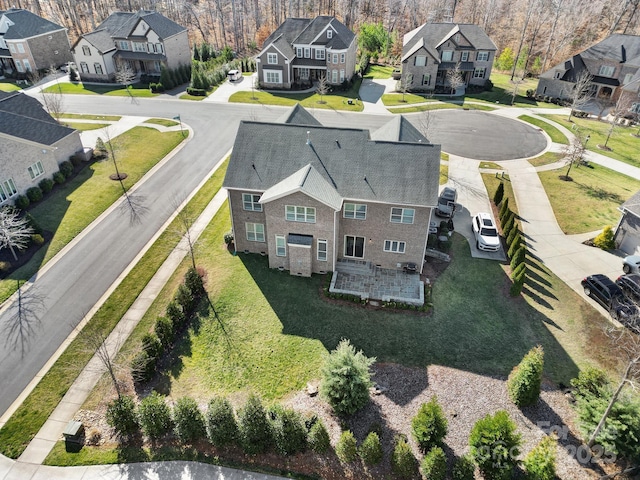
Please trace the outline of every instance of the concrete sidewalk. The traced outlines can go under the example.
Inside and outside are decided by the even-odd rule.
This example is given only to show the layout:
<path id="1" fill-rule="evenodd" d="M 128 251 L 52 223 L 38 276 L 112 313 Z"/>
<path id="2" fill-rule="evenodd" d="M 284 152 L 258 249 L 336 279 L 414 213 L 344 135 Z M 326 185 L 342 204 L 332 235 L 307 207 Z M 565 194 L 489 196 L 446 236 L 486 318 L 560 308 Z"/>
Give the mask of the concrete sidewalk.
<path id="1" fill-rule="evenodd" d="M 229 99 L 234 93 L 242 91 L 252 91 L 252 87 L 255 85 L 255 81 L 257 77 L 257 73 L 254 73 L 249 76 L 243 76 L 240 80 L 233 82 L 226 80 L 212 93 L 204 99 L 202 100 L 203 102 L 224 103 L 228 103 Z"/>

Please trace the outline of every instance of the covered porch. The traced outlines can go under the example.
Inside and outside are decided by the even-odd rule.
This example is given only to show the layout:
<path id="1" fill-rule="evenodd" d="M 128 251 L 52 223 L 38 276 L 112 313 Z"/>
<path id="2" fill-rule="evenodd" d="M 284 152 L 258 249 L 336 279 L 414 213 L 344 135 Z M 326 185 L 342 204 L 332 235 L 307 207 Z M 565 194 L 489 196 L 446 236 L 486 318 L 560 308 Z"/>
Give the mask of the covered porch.
<path id="1" fill-rule="evenodd" d="M 364 299 L 386 301 L 395 301 L 420 306 L 424 305 L 424 282 L 420 280 L 420 275 L 414 272 L 413 268 L 405 269 L 386 269 L 375 266 L 369 262 L 342 258 L 337 261 L 329 290 L 330 292 L 357 295 Z"/>

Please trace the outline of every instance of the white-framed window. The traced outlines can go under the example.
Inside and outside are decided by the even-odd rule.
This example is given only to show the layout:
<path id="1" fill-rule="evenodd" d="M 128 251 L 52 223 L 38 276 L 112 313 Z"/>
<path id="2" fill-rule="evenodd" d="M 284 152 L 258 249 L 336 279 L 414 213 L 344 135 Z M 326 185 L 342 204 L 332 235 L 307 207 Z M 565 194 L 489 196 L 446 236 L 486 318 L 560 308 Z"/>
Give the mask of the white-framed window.
<path id="1" fill-rule="evenodd" d="M 343 211 L 343 217 L 352 219 L 365 220 L 366 218 L 367 207 L 365 204 L 345 203 Z"/>
<path id="2" fill-rule="evenodd" d="M 39 160 L 37 162 L 31 165 L 27 169 L 31 179 L 34 179 L 44 173 L 44 169 L 42 164 Z"/>
<path id="3" fill-rule="evenodd" d="M 629 73 L 627 74 L 626 74 L 624 78 L 623 85 L 625 85 L 629 83 L 633 77 L 633 74 Z"/>
<path id="4" fill-rule="evenodd" d="M 317 260 L 320 261 L 327 261 L 327 240 L 323 239 L 318 239 L 317 242 Z"/>
<path id="5" fill-rule="evenodd" d="M 15 45 L 11 43 L 9 44 L 8 44 L 10 52 L 12 53 L 16 53 Z"/>
<path id="6" fill-rule="evenodd" d="M 24 68 L 26 72 L 31 72 L 32 70 L 30 64 L 30 63 L 27 59 L 23 59 Z"/>
<path id="7" fill-rule="evenodd" d="M 443 51 L 442 52 L 442 61 L 452 61 L 453 59 L 453 51 L 447 50 Z"/>
<path id="8" fill-rule="evenodd" d="M 14 61 L 16 66 L 17 71 L 20 72 L 24 72 L 24 68 L 21 61 L 19 59 L 15 59 Z"/>
<path id="9" fill-rule="evenodd" d="M 410 208 L 391 208 L 391 217 L 390 221 L 393 223 L 414 224 L 414 220 L 415 210 Z"/>
<path id="10" fill-rule="evenodd" d="M 103 73 L 102 65 L 101 64 L 96 62 L 94 65 L 95 73 L 99 75 L 102 75 Z"/>
<path id="11" fill-rule="evenodd" d="M 264 224 L 252 223 L 246 223 L 246 236 L 248 241 L 261 242 L 265 242 L 264 228 Z"/>
<path id="12" fill-rule="evenodd" d="M 345 53 L 341 53 L 340 56 L 340 61 L 341 63 L 345 63 Z"/>
<path id="13" fill-rule="evenodd" d="M 318 48 L 316 49 L 315 50 L 315 58 L 318 60 L 325 60 L 325 49 L 323 48 Z"/>
<path id="14" fill-rule="evenodd" d="M 474 71 L 473 78 L 485 78 L 486 67 L 481 67 L 479 68 L 475 68 Z"/>
<path id="15" fill-rule="evenodd" d="M 316 223 L 316 209 L 313 207 L 306 207 L 286 205 L 285 208 L 285 217 L 287 221 L 291 221 L 309 223 Z"/>
<path id="16" fill-rule="evenodd" d="M 270 70 L 264 70 L 264 81 L 267 83 L 277 84 L 281 84 L 282 82 L 282 72 L 278 71 Z"/>
<path id="17" fill-rule="evenodd" d="M 90 47 L 85 45 L 86 46 L 82 46 L 82 49 L 83 55 L 87 56 L 91 56 L 91 51 Z"/>
<path id="18" fill-rule="evenodd" d="M 139 52 L 146 52 L 147 50 L 147 44 L 145 43 L 139 42 L 135 42 L 133 43 L 134 49 L 134 51 Z"/>
<path id="19" fill-rule="evenodd" d="M 422 85 L 429 85 L 430 83 L 430 79 L 431 75 L 426 74 L 422 76 Z"/>
<path id="20" fill-rule="evenodd" d="M 121 50 L 130 50 L 130 46 L 128 41 L 126 40 L 122 40 L 118 41 L 118 48 Z"/>
<path id="21" fill-rule="evenodd" d="M 479 51 L 477 54 L 477 61 L 488 61 L 489 59 L 489 52 L 487 51 Z"/>
<path id="22" fill-rule="evenodd" d="M 460 61 L 463 62 L 467 62 L 468 60 L 469 52 L 467 51 L 463 51 L 462 53 L 461 51 Z"/>
<path id="23" fill-rule="evenodd" d="M 156 49 L 156 53 L 163 54 L 164 52 L 163 48 L 163 44 L 161 43 L 156 43 L 155 45 Z"/>
<path id="24" fill-rule="evenodd" d="M 302 58 L 303 54 L 303 48 L 301 47 L 296 47 L 296 55 L 297 57 Z"/>
<path id="25" fill-rule="evenodd" d="M 613 66 L 606 66 L 604 65 L 600 67 L 598 75 L 600 76 L 609 77 L 613 77 L 615 71 L 615 67 Z"/>
<path id="26" fill-rule="evenodd" d="M 149 42 L 148 44 L 147 42 L 147 51 L 150 53 L 155 53 L 155 45 L 153 43 Z"/>
<path id="27" fill-rule="evenodd" d="M 333 55 L 333 62 L 331 63 L 338 63 L 338 55 L 339 54 L 335 53 Z"/>
<path id="28" fill-rule="evenodd" d="M 82 73 L 89 73 L 89 68 L 87 63 L 85 62 L 81 62 L 80 64 L 80 68 Z"/>
<path id="29" fill-rule="evenodd" d="M 309 79 L 309 68 L 300 68 L 299 71 L 299 78 L 305 80 Z"/>
<path id="30" fill-rule="evenodd" d="M 343 83 L 345 79 L 345 71 L 346 70 L 342 69 L 340 71 L 340 83 Z"/>
<path id="31" fill-rule="evenodd" d="M 335 84 L 337 83 L 338 75 L 338 70 L 332 70 L 332 78 L 331 82 Z"/>
<path id="32" fill-rule="evenodd" d="M 365 238 L 363 237 L 346 235 L 344 245 L 344 256 L 347 257 L 364 258 L 364 252 Z"/>
<path id="33" fill-rule="evenodd" d="M 275 53 L 268 53 L 267 56 L 267 63 L 270 64 L 277 64 L 278 62 L 278 55 Z"/>
<path id="34" fill-rule="evenodd" d="M 24 45 L 21 43 L 17 43 L 17 49 L 19 53 L 25 53 Z"/>
<path id="35" fill-rule="evenodd" d="M 422 55 L 420 55 L 415 57 L 415 63 L 414 61 L 415 66 L 426 66 L 427 62 L 426 56 Z"/>
<path id="36" fill-rule="evenodd" d="M 405 241 L 385 240 L 384 245 L 384 251 L 386 252 L 397 253 L 405 253 L 405 249 L 406 245 Z"/>
<path id="37" fill-rule="evenodd" d="M 249 211 L 253 211 L 262 212 L 262 206 L 259 202 L 261 195 L 248 193 L 243 193 L 243 209 Z"/>
<path id="38" fill-rule="evenodd" d="M 311 51 L 310 47 L 304 47 L 304 58 L 311 58 Z"/>
<path id="39" fill-rule="evenodd" d="M 333 31 L 331 29 L 327 29 L 327 38 L 330 39 L 332 38 Z"/>
<path id="40" fill-rule="evenodd" d="M 286 257 L 286 242 L 285 237 L 280 235 L 276 235 L 275 238 L 276 252 L 276 256 L 282 257 Z"/>
<path id="41" fill-rule="evenodd" d="M 14 183 L 13 179 L 9 178 L 0 184 L 0 201 L 4 202 L 9 198 L 17 194 L 17 190 Z"/>

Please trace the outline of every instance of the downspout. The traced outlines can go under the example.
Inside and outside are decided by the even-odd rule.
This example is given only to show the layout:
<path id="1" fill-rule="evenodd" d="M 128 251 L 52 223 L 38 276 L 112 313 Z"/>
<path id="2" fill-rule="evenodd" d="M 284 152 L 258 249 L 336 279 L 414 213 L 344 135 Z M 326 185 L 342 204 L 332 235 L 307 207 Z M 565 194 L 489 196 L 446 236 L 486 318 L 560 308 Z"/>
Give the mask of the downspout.
<path id="1" fill-rule="evenodd" d="M 333 243 L 333 247 L 332 245 L 333 250 L 332 267 L 332 271 L 335 272 L 336 264 L 337 261 L 336 256 L 337 252 L 336 248 L 337 242 L 336 234 L 337 230 L 338 214 L 339 211 L 334 211 L 334 224 Z"/>

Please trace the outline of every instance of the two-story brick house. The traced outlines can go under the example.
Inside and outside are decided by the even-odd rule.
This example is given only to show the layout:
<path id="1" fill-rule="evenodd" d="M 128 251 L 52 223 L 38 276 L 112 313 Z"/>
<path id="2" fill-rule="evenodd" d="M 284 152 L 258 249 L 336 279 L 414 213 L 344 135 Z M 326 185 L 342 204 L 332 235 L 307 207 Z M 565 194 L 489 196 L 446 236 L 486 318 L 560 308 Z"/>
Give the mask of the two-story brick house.
<path id="1" fill-rule="evenodd" d="M 474 85 L 483 87 L 490 76 L 497 49 L 494 43 L 478 25 L 445 23 L 426 23 L 404 35 L 403 40 L 402 67 L 402 81 L 410 91 L 423 92 L 437 92 L 448 87 L 447 76 L 449 71 L 459 68 L 465 86 Z"/>
<path id="2" fill-rule="evenodd" d="M 63 27 L 36 15 L 26 10 L 13 8 L 5 11 L 0 11 L 0 69 L 7 72 L 25 75 L 33 71 L 44 70 L 61 65 L 72 60 L 67 30 Z"/>
<path id="3" fill-rule="evenodd" d="M 117 70 L 125 65 L 135 74 L 160 74 L 162 66 L 171 69 L 190 64 L 191 52 L 186 28 L 181 26 L 156 12 L 143 10 L 136 12 L 115 12 L 106 19 L 92 32 L 82 35 L 73 46 L 72 51 L 82 80 L 113 81 Z"/>
<path id="4" fill-rule="evenodd" d="M 410 262 L 422 268 L 432 210 L 437 202 L 441 146 L 431 144 L 403 117 L 399 116 L 371 135 L 366 129 L 325 127 L 299 105 L 277 123 L 242 121 L 239 128 L 224 182 L 227 188 L 236 250 L 268 254 L 270 267 L 289 270 L 292 275 L 306 276 L 335 270 L 336 262 L 342 259 L 356 259 L 382 268 L 398 269 Z"/>
<path id="5" fill-rule="evenodd" d="M 10 202 L 19 194 L 24 194 L 28 188 L 35 186 L 44 178 L 49 178 L 59 170 L 59 164 L 78 152 L 82 152 L 83 148 L 78 131 L 61 125 L 46 112 L 38 100 L 19 92 L 0 92 L 0 206 Z"/>
<path id="6" fill-rule="evenodd" d="M 334 17 L 330 16 L 319 16 L 314 19 L 288 18 L 266 39 L 261 51 L 256 58 L 259 82 L 266 88 L 276 88 L 289 89 L 295 86 L 306 86 L 324 76 L 330 85 L 339 85 L 351 79 L 355 71 L 357 46 L 356 35 Z"/>
<path id="7" fill-rule="evenodd" d="M 629 95 L 631 99 L 628 103 L 639 102 L 638 95 L 640 91 L 640 36 L 635 35 L 613 34 L 596 44 L 562 62 L 541 74 L 536 92 L 538 95 L 547 96 L 555 98 L 568 99 L 572 97 L 576 82 L 584 72 L 591 76 L 591 92 L 594 97 L 605 100 L 616 101 L 621 94 Z"/>

